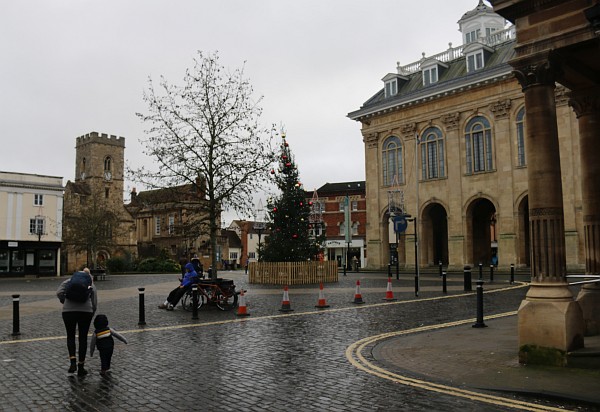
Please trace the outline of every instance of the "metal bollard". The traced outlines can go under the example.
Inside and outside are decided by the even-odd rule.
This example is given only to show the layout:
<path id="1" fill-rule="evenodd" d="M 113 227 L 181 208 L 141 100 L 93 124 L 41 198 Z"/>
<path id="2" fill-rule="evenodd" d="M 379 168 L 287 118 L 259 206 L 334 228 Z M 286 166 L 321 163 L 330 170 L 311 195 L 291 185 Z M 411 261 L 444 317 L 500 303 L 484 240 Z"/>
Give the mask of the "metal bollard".
<path id="1" fill-rule="evenodd" d="M 494 265 L 492 264 L 490 264 L 490 283 L 494 281 Z"/>
<path id="2" fill-rule="evenodd" d="M 443 293 L 446 294 L 447 294 L 447 274 L 444 270 L 444 272 L 442 272 L 442 277 Z"/>
<path id="3" fill-rule="evenodd" d="M 19 305 L 20 295 L 18 294 L 14 294 L 13 296 L 12 294 L 13 302 L 13 327 L 12 336 L 16 336 L 20 335 L 20 334 Z"/>
<path id="4" fill-rule="evenodd" d="M 145 318 L 145 289 L 144 287 L 140 287 L 138 288 L 139 296 L 139 319 L 138 326 L 141 326 L 146 325 Z"/>
<path id="5" fill-rule="evenodd" d="M 415 292 L 415 296 L 418 297 L 419 295 L 419 279 L 417 274 L 415 274 L 414 278 Z"/>
<path id="6" fill-rule="evenodd" d="M 514 284 L 515 267 L 514 264 L 511 264 L 511 271 L 510 280 L 510 284 Z"/>
<path id="7" fill-rule="evenodd" d="M 481 262 L 479 264 L 479 278 L 477 279 L 481 280 L 483 279 L 482 266 L 483 266 Z"/>
<path id="8" fill-rule="evenodd" d="M 476 328 L 483 328 L 488 326 L 484 324 L 483 315 L 483 280 L 477 280 L 476 285 L 477 283 L 477 318 L 476 323 L 471 327 Z"/>
<path id="9" fill-rule="evenodd" d="M 388 277 L 391 277 L 392 276 L 391 267 L 391 263 L 388 263 Z"/>
<path id="10" fill-rule="evenodd" d="M 439 262 L 439 276 L 442 276 L 443 270 L 443 265 L 441 259 Z"/>
<path id="11" fill-rule="evenodd" d="M 464 266 L 464 291 L 472 291 L 472 282 L 471 267 L 467 265 L 468 266 Z"/>
<path id="12" fill-rule="evenodd" d="M 197 321 L 198 317 L 198 285 L 193 283 L 192 288 L 192 303 L 193 307 L 192 314 L 192 319 Z"/>

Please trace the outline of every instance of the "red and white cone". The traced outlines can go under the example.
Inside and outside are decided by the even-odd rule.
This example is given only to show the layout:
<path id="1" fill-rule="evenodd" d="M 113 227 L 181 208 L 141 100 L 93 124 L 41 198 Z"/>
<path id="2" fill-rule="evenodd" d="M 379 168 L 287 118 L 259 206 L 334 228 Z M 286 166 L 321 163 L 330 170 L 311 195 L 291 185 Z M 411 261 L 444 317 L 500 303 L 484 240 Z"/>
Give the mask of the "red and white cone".
<path id="1" fill-rule="evenodd" d="M 365 302 L 363 301 L 360 289 L 360 280 L 357 280 L 355 294 L 353 303 L 358 304 L 364 304 Z"/>
<path id="2" fill-rule="evenodd" d="M 250 315 L 247 310 L 245 294 L 243 288 L 239 296 L 239 303 L 238 307 L 237 316 L 248 316 Z"/>
<path id="3" fill-rule="evenodd" d="M 324 297 L 323 287 L 323 283 L 320 283 L 320 287 L 318 303 L 315 307 L 318 308 L 327 308 L 331 306 L 326 303 L 326 299 Z"/>
<path id="4" fill-rule="evenodd" d="M 392 278 L 390 277 L 388 277 L 387 287 L 386 294 L 384 300 L 389 301 L 395 301 L 398 299 L 395 299 L 393 294 L 392 287 Z"/>
<path id="5" fill-rule="evenodd" d="M 289 312 L 294 310 L 291 307 L 289 299 L 288 287 L 287 284 L 284 288 L 282 303 L 282 307 L 278 310 L 281 312 Z"/>

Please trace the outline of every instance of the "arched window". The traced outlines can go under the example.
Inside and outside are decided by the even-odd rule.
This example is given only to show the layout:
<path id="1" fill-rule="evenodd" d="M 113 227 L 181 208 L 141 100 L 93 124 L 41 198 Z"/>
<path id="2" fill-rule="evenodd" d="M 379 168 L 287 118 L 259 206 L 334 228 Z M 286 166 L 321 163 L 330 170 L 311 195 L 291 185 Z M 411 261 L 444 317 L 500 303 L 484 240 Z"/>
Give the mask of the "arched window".
<path id="1" fill-rule="evenodd" d="M 525 151 L 525 143 L 524 139 L 525 131 L 525 110 L 523 106 L 517 113 L 516 120 L 517 142 L 517 152 L 518 156 L 517 163 L 518 166 L 526 166 Z"/>
<path id="2" fill-rule="evenodd" d="M 403 171 L 402 148 L 401 140 L 397 137 L 393 136 L 387 139 L 384 143 L 382 153 L 383 177 L 383 184 L 388 187 L 394 183 L 394 177 L 396 177 L 398 183 L 403 183 Z"/>
<path id="3" fill-rule="evenodd" d="M 490 124 L 488 120 L 481 115 L 470 120 L 467 125 L 465 130 L 466 150 L 466 158 L 467 174 L 489 171 L 493 170 L 493 150 L 491 130 Z"/>
<path id="4" fill-rule="evenodd" d="M 107 156 L 104 160 L 104 171 L 111 171 L 111 162 L 112 160 L 110 156 Z"/>
<path id="5" fill-rule="evenodd" d="M 421 159 L 421 177 L 423 180 L 440 178 L 445 176 L 444 145 L 443 135 L 440 129 L 436 127 L 430 127 L 423 133 L 420 141 Z"/>

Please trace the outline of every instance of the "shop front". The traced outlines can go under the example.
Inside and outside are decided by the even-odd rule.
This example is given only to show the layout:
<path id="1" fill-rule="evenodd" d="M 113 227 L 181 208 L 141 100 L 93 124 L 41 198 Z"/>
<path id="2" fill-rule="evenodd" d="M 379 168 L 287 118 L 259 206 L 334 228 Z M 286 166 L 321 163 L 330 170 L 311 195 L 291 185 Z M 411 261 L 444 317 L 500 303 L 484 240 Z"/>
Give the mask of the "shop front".
<path id="1" fill-rule="evenodd" d="M 34 275 L 38 276 L 59 275 L 60 259 L 60 250 L 61 242 L 25 241 L 0 241 L 0 276 L 6 277 L 11 276 L 17 276 Z"/>
<path id="2" fill-rule="evenodd" d="M 353 266 L 358 265 L 359 268 L 365 266 L 364 245 L 364 239 L 353 239 L 350 244 L 345 243 L 343 239 L 338 240 L 326 240 L 326 247 L 327 250 L 326 255 L 329 260 L 334 260 L 338 262 L 338 267 L 342 268 L 345 261 L 347 270 L 353 270 Z"/>

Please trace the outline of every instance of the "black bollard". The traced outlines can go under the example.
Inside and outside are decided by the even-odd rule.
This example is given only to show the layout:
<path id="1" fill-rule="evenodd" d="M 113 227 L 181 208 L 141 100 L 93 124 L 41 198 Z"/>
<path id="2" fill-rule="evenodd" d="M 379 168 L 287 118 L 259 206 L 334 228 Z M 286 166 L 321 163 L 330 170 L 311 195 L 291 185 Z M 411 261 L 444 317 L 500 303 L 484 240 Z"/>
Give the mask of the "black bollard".
<path id="1" fill-rule="evenodd" d="M 139 319 L 138 326 L 141 326 L 146 325 L 145 318 L 145 298 L 144 294 L 145 289 L 144 287 L 140 287 L 138 288 L 139 296 Z"/>
<path id="2" fill-rule="evenodd" d="M 388 266 L 388 278 L 392 276 L 391 267 L 391 263 L 389 263 Z"/>
<path id="3" fill-rule="evenodd" d="M 472 284 L 471 267 L 469 266 L 464 266 L 464 291 L 472 291 Z"/>
<path id="4" fill-rule="evenodd" d="M 415 292 L 415 296 L 418 297 L 419 295 L 419 279 L 417 274 L 415 274 L 414 278 Z"/>
<path id="5" fill-rule="evenodd" d="M 446 294 L 447 294 L 447 274 L 444 270 L 442 273 L 442 277 L 443 293 Z"/>
<path id="6" fill-rule="evenodd" d="M 193 304 L 192 319 L 197 321 L 198 317 L 198 285 L 193 283 L 192 288 L 192 306 Z"/>
<path id="7" fill-rule="evenodd" d="M 514 277 L 515 269 L 514 264 L 511 264 L 511 271 L 510 280 L 510 284 L 514 284 Z"/>
<path id="8" fill-rule="evenodd" d="M 439 275 L 441 278 L 443 271 L 443 265 L 441 259 L 439 262 Z"/>
<path id="9" fill-rule="evenodd" d="M 482 266 L 483 266 L 481 262 L 479 264 L 479 278 L 477 279 L 481 280 L 483 279 Z"/>
<path id="10" fill-rule="evenodd" d="M 476 285 L 477 283 L 477 318 L 476 323 L 471 327 L 476 328 L 483 328 L 488 326 L 484 324 L 483 315 L 483 280 L 477 280 Z"/>
<path id="11" fill-rule="evenodd" d="M 13 327 L 12 336 L 16 336 L 20 335 L 19 304 L 19 300 L 20 295 L 18 294 L 14 294 L 13 296 L 12 294 L 13 302 Z"/>
<path id="12" fill-rule="evenodd" d="M 490 282 L 491 284 L 494 280 L 494 265 L 490 264 Z"/>

